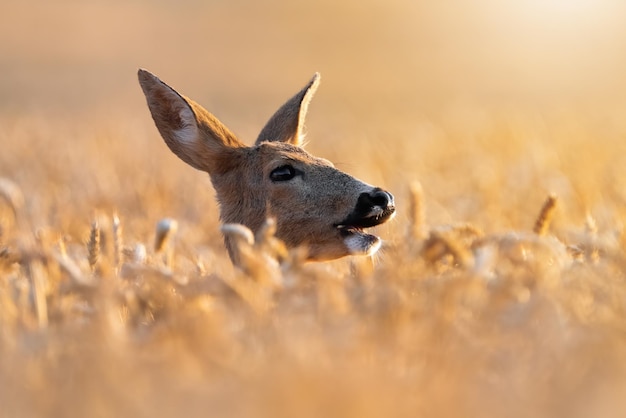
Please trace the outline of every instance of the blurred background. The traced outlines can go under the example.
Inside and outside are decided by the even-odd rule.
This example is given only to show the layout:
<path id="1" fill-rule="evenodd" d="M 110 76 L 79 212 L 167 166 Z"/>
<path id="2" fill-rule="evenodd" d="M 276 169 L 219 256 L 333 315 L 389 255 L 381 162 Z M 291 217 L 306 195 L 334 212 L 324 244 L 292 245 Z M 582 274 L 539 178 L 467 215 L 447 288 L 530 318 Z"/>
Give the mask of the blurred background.
<path id="1" fill-rule="evenodd" d="M 315 71 L 320 71 L 325 79 L 317 107 L 327 113 L 392 114 L 406 120 L 450 107 L 455 102 L 499 107 L 503 105 L 594 108 L 599 105 L 623 106 L 626 83 L 626 4 L 618 0 L 432 1 L 266 1 L 226 0 L 140 1 L 59 0 L 55 2 L 3 0 L 0 4 L 0 107 L 5 111 L 30 109 L 72 111 L 91 105 L 131 108 L 141 105 L 134 74 L 138 67 L 146 67 L 215 110 L 230 113 L 234 108 L 242 113 L 242 120 L 261 121 L 269 109 L 257 109 L 260 103 L 275 103 L 302 84 Z"/>
<path id="2" fill-rule="evenodd" d="M 618 417 L 624 409 L 625 310 L 626 132 L 626 3 L 622 0 L 267 0 L 0 0 L 0 406 L 0 416 L 131 416 L 180 415 L 242 409 L 250 416 L 409 417 L 422 416 Z M 308 265 L 294 276 L 298 286 L 276 295 L 261 286 L 209 289 L 215 282 L 252 284 L 234 273 L 221 241 L 217 208 L 208 176 L 185 165 L 167 149 L 153 124 L 135 75 L 142 66 L 210 111 L 250 144 L 270 115 L 319 70 L 323 81 L 309 109 L 307 149 L 334 162 L 338 168 L 395 193 L 399 216 L 376 231 L 385 241 L 376 264 L 360 273 L 355 259 Z M 422 241 L 406 231 L 417 223 L 428 231 L 466 223 L 466 230 L 525 235 L 532 246 L 506 247 L 506 240 L 477 255 L 475 269 L 459 267 L 451 257 L 432 267 L 420 251 Z M 120 218 L 127 264 L 138 270 L 113 271 L 102 234 L 102 272 L 91 268 L 87 245 L 93 220 L 110 232 L 114 213 Z M 162 274 L 154 227 L 165 217 L 178 221 L 172 270 Z M 530 233 L 547 193 L 555 193 L 559 202 L 547 237 L 542 241 Z M 409 186 L 418 179 L 424 192 L 412 195 L 425 210 L 426 221 L 411 215 Z M 585 260 L 573 260 L 553 235 L 572 246 Z M 291 404 L 288 413 L 276 413 L 271 404 Z M 76 265 L 74 277 L 66 271 L 69 261 Z M 316 395 L 326 400 L 313 409 Z M 172 282 L 189 279 L 189 286 Z"/>
<path id="3" fill-rule="evenodd" d="M 123 196 L 113 197 L 136 168 L 166 188 L 159 170 L 180 173 L 184 182 L 201 178 L 175 160 L 157 136 L 136 80 L 136 69 L 145 67 L 210 110 L 246 141 L 251 142 L 269 115 L 317 71 L 322 73 L 322 85 L 309 112 L 309 150 L 337 162 L 340 168 L 400 193 L 408 181 L 418 178 L 424 183 L 435 221 L 492 219 L 487 202 L 462 196 L 471 192 L 501 191 L 491 195 L 494 208 L 524 208 L 528 198 L 541 200 L 549 190 L 558 193 L 580 214 L 598 204 L 626 200 L 614 184 L 626 153 L 626 4 L 617 0 L 437 1 L 219 1 L 137 1 L 61 0 L 56 2 L 0 1 L 0 133 L 6 146 L 0 174 L 35 192 L 42 179 L 61 171 L 57 183 L 80 185 L 92 170 L 107 179 L 84 184 L 85 194 L 74 193 L 76 205 L 88 198 L 90 205 L 124 208 Z M 503 196 L 513 185 L 519 189 L 519 198 Z M 513 212 L 500 226 L 516 226 Z M 146 190 L 135 173 L 133 184 Z M 609 187 L 600 196 L 598 184 Z"/>

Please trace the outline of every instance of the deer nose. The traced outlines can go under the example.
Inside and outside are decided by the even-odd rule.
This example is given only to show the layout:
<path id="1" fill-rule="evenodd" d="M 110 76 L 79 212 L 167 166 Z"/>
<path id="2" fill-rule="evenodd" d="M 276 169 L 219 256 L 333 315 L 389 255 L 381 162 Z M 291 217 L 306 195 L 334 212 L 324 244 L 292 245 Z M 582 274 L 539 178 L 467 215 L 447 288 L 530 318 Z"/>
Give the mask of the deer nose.
<path id="1" fill-rule="evenodd" d="M 375 226 L 385 222 L 391 218 L 395 212 L 395 207 L 393 195 L 379 188 L 374 188 L 369 191 L 360 193 L 354 210 L 342 221 L 335 226 L 363 228 L 367 228 Z"/>
<path id="2" fill-rule="evenodd" d="M 392 194 L 386 191 L 379 188 L 377 188 L 372 191 L 371 196 L 371 200 L 373 204 L 380 207 L 384 209 L 389 207 L 394 206 L 394 198 Z"/>
<path id="3" fill-rule="evenodd" d="M 359 205 L 371 208 L 377 206 L 383 209 L 386 209 L 394 206 L 394 199 L 393 195 L 386 191 L 379 188 L 375 188 L 369 192 L 362 193 L 359 197 Z"/>

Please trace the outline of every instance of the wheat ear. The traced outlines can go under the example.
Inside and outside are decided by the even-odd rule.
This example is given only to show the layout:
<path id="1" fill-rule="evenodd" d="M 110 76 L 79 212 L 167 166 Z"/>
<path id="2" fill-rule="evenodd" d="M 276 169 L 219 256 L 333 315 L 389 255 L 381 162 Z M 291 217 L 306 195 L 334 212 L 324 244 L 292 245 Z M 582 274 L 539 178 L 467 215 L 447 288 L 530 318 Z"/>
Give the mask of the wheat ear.
<path id="1" fill-rule="evenodd" d="M 123 252 L 122 227 L 119 218 L 116 213 L 113 216 L 113 226 L 112 224 L 113 234 L 114 258 L 115 267 L 119 268 L 122 262 L 123 257 L 122 250 Z"/>
<path id="2" fill-rule="evenodd" d="M 176 220 L 168 218 L 160 220 L 157 224 L 154 248 L 155 253 L 160 253 L 168 246 L 170 239 L 177 230 L 178 224 Z"/>
<path id="3" fill-rule="evenodd" d="M 555 194 L 550 194 L 544 203 L 534 225 L 533 232 L 541 236 L 545 235 L 550 227 L 556 209 L 557 203 L 557 198 Z"/>
<path id="4" fill-rule="evenodd" d="M 157 225 L 154 248 L 156 254 L 163 254 L 163 261 L 166 266 L 171 266 L 173 259 L 173 250 L 171 247 L 171 243 L 172 237 L 176 232 L 178 228 L 178 224 L 176 220 L 168 218 L 166 218 L 159 221 Z"/>
<path id="5" fill-rule="evenodd" d="M 46 272 L 42 263 L 40 260 L 32 259 L 29 264 L 29 269 L 31 281 L 31 285 L 33 290 L 36 314 L 39 328 L 46 328 L 48 325 L 48 310 L 46 296 Z"/>
<path id="6" fill-rule="evenodd" d="M 12 210 L 14 215 L 15 219 L 17 219 L 19 211 L 23 208 L 25 202 L 23 193 L 17 184 L 5 178 L 0 178 L 0 198 L 4 200 L 8 203 Z"/>
<path id="7" fill-rule="evenodd" d="M 95 269 L 100 257 L 100 230 L 99 225 L 97 220 L 94 220 L 91 226 L 90 235 L 89 240 L 87 245 L 88 253 L 88 262 L 93 272 Z"/>
<path id="8" fill-rule="evenodd" d="M 425 216 L 423 203 L 424 199 L 423 194 L 423 189 L 421 183 L 414 181 L 409 186 L 409 235 L 413 238 L 423 239 L 426 237 L 425 224 Z"/>

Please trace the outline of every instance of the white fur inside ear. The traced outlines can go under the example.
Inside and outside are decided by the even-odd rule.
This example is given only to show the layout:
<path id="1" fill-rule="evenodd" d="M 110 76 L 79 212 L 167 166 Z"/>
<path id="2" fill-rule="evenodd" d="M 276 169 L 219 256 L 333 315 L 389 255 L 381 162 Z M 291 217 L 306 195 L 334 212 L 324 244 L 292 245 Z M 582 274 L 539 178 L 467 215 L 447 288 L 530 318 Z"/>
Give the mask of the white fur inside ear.
<path id="1" fill-rule="evenodd" d="M 185 106 L 179 110 L 179 116 L 182 123 L 182 128 L 173 131 L 173 134 L 178 142 L 189 144 L 195 142 L 198 135 L 198 129 L 194 113 L 189 107 Z"/>

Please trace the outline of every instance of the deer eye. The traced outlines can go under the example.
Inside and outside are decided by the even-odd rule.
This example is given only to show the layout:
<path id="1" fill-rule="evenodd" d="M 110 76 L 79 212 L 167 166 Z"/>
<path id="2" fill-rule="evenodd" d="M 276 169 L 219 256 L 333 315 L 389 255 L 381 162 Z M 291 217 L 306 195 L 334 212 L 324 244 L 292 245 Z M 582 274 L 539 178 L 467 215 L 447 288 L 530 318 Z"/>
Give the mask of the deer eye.
<path id="1" fill-rule="evenodd" d="M 289 165 L 283 165 L 273 170 L 270 174 L 270 179 L 275 182 L 287 181 L 292 179 L 297 175 L 296 171 L 293 166 Z"/>

